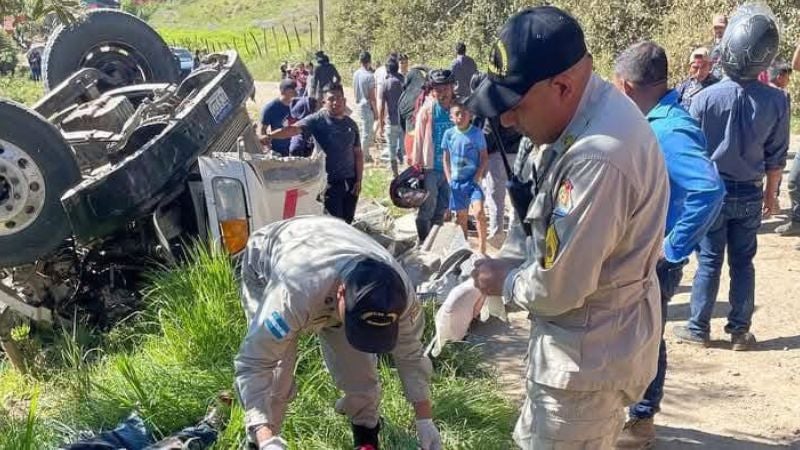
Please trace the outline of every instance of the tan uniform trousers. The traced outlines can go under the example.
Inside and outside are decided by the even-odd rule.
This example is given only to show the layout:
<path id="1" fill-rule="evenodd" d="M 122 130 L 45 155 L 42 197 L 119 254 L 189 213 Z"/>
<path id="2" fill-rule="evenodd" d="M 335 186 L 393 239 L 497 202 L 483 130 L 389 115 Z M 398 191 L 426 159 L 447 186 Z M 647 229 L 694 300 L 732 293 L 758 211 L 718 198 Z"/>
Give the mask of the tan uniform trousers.
<path id="1" fill-rule="evenodd" d="M 512 437 L 521 450 L 612 450 L 624 423 L 624 407 L 634 402 L 637 397 L 629 394 L 642 393 L 645 388 L 622 391 L 572 391 L 553 388 L 528 381 L 528 393 Z"/>
<path id="2" fill-rule="evenodd" d="M 326 327 L 317 332 L 320 339 L 324 361 L 328 370 L 331 374 L 335 385 L 345 395 L 335 402 L 335 411 L 348 417 L 353 424 L 371 428 L 377 425 L 379 418 L 379 407 L 381 391 L 377 369 L 377 359 L 375 355 L 357 351 L 347 341 L 344 326 Z M 270 422 L 275 428 L 280 429 L 289 404 L 297 394 L 297 390 L 293 373 L 297 359 L 297 341 L 293 341 L 274 371 L 271 398 L 272 417 Z"/>

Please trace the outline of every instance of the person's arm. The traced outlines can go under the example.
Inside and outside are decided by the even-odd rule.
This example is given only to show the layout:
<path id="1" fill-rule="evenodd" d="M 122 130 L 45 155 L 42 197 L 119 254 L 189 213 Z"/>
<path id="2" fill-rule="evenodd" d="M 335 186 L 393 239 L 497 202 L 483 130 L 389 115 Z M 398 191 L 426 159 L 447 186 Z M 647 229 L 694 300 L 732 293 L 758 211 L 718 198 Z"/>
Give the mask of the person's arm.
<path id="1" fill-rule="evenodd" d="M 364 164 L 364 157 L 363 150 L 360 145 L 360 133 L 357 126 L 353 123 L 353 129 L 355 130 L 354 147 L 354 152 L 355 174 L 356 178 L 353 189 L 353 195 L 358 196 L 360 195 L 363 176 Z"/>
<path id="2" fill-rule="evenodd" d="M 408 295 L 410 304 L 403 316 L 399 320 L 399 330 L 397 344 L 391 353 L 397 369 L 402 384 L 405 397 L 413 405 L 418 419 L 428 419 L 432 417 L 432 412 L 430 408 L 430 382 L 432 371 L 432 366 L 429 358 L 425 355 L 422 340 L 422 335 L 425 324 L 425 316 L 421 304 L 411 290 Z"/>
<path id="3" fill-rule="evenodd" d="M 386 93 L 384 92 L 386 85 L 386 83 L 378 85 L 380 86 L 378 98 L 378 123 L 379 131 L 383 130 L 386 117 L 387 102 Z"/>
<path id="4" fill-rule="evenodd" d="M 679 262 L 689 257 L 716 219 L 721 209 L 725 193 L 724 185 L 715 166 L 705 154 L 706 141 L 698 129 L 698 135 L 692 135 L 682 131 L 671 133 L 661 143 L 663 147 L 670 150 L 665 159 L 668 174 L 672 183 L 686 191 L 682 214 L 677 220 L 664 241 L 663 247 L 664 257 L 671 262 Z"/>
<path id="5" fill-rule="evenodd" d="M 478 170 L 477 170 L 475 182 L 480 183 L 485 176 L 488 168 L 489 159 L 488 152 L 485 146 L 480 152 L 480 161 Z"/>
<path id="6" fill-rule="evenodd" d="M 450 152 L 446 145 L 443 149 L 443 166 L 445 177 L 448 183 L 452 182 L 451 181 L 451 169 Z"/>
<path id="7" fill-rule="evenodd" d="M 612 252 L 626 231 L 628 218 L 633 214 L 637 191 L 619 169 L 605 161 L 585 159 L 571 162 L 561 182 L 571 182 L 570 198 L 570 209 L 549 218 L 550 223 L 546 231 L 545 243 L 546 251 L 534 260 L 528 259 L 521 268 L 510 270 L 503 284 L 504 301 L 508 303 L 512 301 L 538 316 L 557 316 L 583 306 L 587 296 L 597 289 L 603 260 Z M 559 190 L 564 188 L 559 181 L 552 198 L 559 198 Z"/>
<path id="8" fill-rule="evenodd" d="M 412 155 L 413 157 L 412 164 L 424 167 L 425 163 L 424 148 L 424 143 L 428 132 L 427 128 L 430 121 L 429 120 L 430 108 L 423 104 L 417 114 L 413 137 L 413 148 Z"/>
<path id="9" fill-rule="evenodd" d="M 260 444 L 277 435 L 278 431 L 276 424 L 280 423 L 283 418 L 274 416 L 271 406 L 272 400 L 271 395 L 274 369 L 297 338 L 301 320 L 289 310 L 289 293 L 282 287 L 267 287 L 267 298 L 261 312 L 251 324 L 247 334 L 234 361 L 235 384 L 245 412 L 245 424 L 247 429 Z"/>
<path id="10" fill-rule="evenodd" d="M 780 212 L 780 208 L 778 200 L 778 189 L 787 157 L 790 139 L 790 119 L 791 113 L 789 107 L 788 96 L 781 106 L 778 119 L 769 138 L 764 145 L 765 155 L 766 184 L 764 194 L 764 216 L 769 217 Z"/>
<path id="11" fill-rule="evenodd" d="M 367 93 L 367 97 L 370 105 L 370 107 L 373 113 L 373 117 L 377 116 L 378 112 L 376 97 L 376 86 L 374 81 L 374 77 L 372 77 L 371 83 L 369 83 L 370 86 Z"/>
<path id="12" fill-rule="evenodd" d="M 270 130 L 269 123 L 269 112 L 270 114 L 269 106 L 265 106 L 261 113 L 261 118 L 260 123 L 258 129 L 258 135 L 260 143 L 265 146 L 270 146 L 270 140 L 268 134 Z"/>
<path id="13" fill-rule="evenodd" d="M 287 139 L 302 134 L 303 128 L 297 124 L 293 125 L 289 125 L 283 128 L 277 130 L 273 130 L 268 133 L 266 137 L 270 140 L 277 139 Z"/>

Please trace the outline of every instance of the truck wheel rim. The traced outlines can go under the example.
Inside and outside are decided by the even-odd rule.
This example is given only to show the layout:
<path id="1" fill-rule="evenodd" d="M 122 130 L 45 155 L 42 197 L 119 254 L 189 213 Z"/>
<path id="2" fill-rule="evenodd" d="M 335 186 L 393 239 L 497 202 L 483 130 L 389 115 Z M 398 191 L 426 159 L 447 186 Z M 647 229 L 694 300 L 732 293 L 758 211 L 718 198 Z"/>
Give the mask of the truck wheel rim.
<path id="1" fill-rule="evenodd" d="M 15 145 L 7 141 L 0 139 L 0 236 L 7 236 L 20 232 L 32 224 L 43 210 L 45 202 L 45 187 L 44 178 L 38 166 L 30 155 Z"/>
<path id="2" fill-rule="evenodd" d="M 82 57 L 81 67 L 96 68 L 111 78 L 115 85 L 124 86 L 146 82 L 152 77 L 151 69 L 145 57 L 135 49 L 123 44 L 106 42 L 92 48 Z"/>

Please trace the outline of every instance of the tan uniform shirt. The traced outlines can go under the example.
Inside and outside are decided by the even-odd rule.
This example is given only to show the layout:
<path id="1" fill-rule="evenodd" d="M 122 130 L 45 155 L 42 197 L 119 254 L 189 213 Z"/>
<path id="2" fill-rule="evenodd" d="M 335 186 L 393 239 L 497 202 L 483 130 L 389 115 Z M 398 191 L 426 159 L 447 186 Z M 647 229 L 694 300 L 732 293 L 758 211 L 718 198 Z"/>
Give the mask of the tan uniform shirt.
<path id="1" fill-rule="evenodd" d="M 337 313 L 334 287 L 341 274 L 357 257 L 366 256 L 387 262 L 398 271 L 407 286 L 408 308 L 399 320 L 399 335 L 396 347 L 392 353 L 407 398 L 411 403 L 430 399 L 429 381 L 432 370 L 430 361 L 424 354 L 421 339 L 424 326 L 424 318 L 411 283 L 403 269 L 386 250 L 368 236 L 336 218 L 306 216 L 275 223 L 260 230 L 251 237 L 242 259 L 243 303 L 251 325 L 235 361 L 236 382 L 246 413 L 247 427 L 270 423 L 270 401 L 274 370 L 288 349 L 292 349 L 299 333 L 319 331 L 324 328 L 342 326 Z M 355 372 L 365 369 L 353 366 Z M 333 376 L 347 377 L 346 373 Z"/>
<path id="2" fill-rule="evenodd" d="M 539 184 L 538 193 L 528 209 L 526 221 L 532 228 L 532 237 L 527 238 L 519 225 L 513 228 L 502 252 L 503 256 L 520 258 L 526 261 L 506 278 L 503 301 L 513 301 L 530 311 L 533 322 L 530 347 L 529 380 L 559 389 L 580 390 L 620 390 L 646 386 L 655 375 L 661 324 L 659 289 L 655 269 L 663 240 L 668 191 L 668 180 L 664 162 L 655 137 L 643 115 L 633 103 L 597 76 L 592 76 L 574 118 L 556 143 L 534 148 L 526 138 L 521 145 L 515 170 L 525 179 L 532 179 L 535 165 Z"/>

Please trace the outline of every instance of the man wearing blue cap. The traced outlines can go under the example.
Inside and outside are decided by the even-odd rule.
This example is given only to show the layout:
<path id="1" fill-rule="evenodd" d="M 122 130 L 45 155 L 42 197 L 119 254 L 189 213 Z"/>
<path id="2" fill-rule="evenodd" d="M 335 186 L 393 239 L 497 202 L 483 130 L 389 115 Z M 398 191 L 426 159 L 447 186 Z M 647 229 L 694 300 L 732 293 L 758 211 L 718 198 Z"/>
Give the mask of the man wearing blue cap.
<path id="1" fill-rule="evenodd" d="M 521 449 L 613 449 L 624 420 L 623 408 L 640 399 L 656 372 L 661 323 L 661 309 L 656 267 L 662 246 L 667 205 L 668 179 L 656 138 L 639 109 L 609 83 L 594 75 L 581 28 L 574 18 L 552 6 L 528 8 L 511 17 L 501 30 L 491 58 L 488 75 L 467 102 L 480 117 L 499 117 L 502 126 L 512 126 L 525 136 L 519 150 L 509 195 L 521 223 L 513 224 L 499 258 L 478 261 L 472 274 L 476 285 L 485 295 L 502 295 L 504 303 L 519 305 L 529 311 L 532 322 L 527 375 L 527 397 L 514 432 L 515 441 Z"/>
<path id="2" fill-rule="evenodd" d="M 337 219 L 326 217 L 306 216 L 272 224 L 253 234 L 241 260 L 242 300 L 250 327 L 235 361 L 235 384 L 243 404 L 249 440 L 260 450 L 285 450 L 288 445 L 279 435 L 288 404 L 296 394 L 293 373 L 297 356 L 298 337 L 302 332 L 318 333 L 326 365 L 337 387 L 345 394 L 335 405 L 336 412 L 349 416 L 352 426 L 356 450 L 378 450 L 380 385 L 376 366 L 378 353 L 391 353 L 403 385 L 405 396 L 414 407 L 419 444 L 423 450 L 442 450 L 439 433 L 432 420 L 429 383 L 432 369 L 420 343 L 425 320 L 407 275 L 388 251 L 366 235 Z"/>

